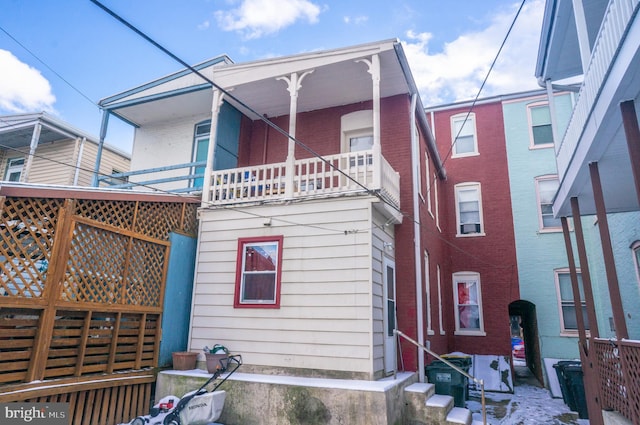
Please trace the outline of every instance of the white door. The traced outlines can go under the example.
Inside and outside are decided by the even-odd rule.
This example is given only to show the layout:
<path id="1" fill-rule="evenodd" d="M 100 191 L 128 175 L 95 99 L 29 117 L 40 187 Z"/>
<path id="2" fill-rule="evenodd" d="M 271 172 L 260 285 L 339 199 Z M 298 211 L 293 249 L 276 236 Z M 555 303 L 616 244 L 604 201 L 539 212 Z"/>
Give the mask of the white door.
<path id="1" fill-rule="evenodd" d="M 385 365 L 385 372 L 390 373 L 395 371 L 397 362 L 396 355 L 396 338 L 393 332 L 396 327 L 396 298 L 395 275 L 395 262 L 387 258 L 384 258 L 383 265 L 384 269 L 383 274 L 383 282 L 385 297 L 385 302 L 384 307 L 385 313 L 384 318 L 385 322 L 384 326 L 385 332 L 385 357 L 384 361 Z"/>

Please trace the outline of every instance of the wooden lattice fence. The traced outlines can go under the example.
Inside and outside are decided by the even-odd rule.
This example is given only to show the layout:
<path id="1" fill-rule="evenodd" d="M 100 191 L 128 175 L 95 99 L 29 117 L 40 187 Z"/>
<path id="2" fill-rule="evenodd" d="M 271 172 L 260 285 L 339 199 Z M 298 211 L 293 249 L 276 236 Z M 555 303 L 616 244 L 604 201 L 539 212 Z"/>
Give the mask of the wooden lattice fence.
<path id="1" fill-rule="evenodd" d="M 30 191 L 23 188 L 18 192 L 2 187 L 0 191 L 0 401 L 5 400 L 4 394 L 20 394 L 20 387 L 33 381 L 99 376 L 102 383 L 105 375 L 131 370 L 142 370 L 157 367 L 161 334 L 161 319 L 170 245 L 169 233 L 178 232 L 195 236 L 197 225 L 197 204 L 194 199 L 160 198 L 149 195 L 110 195 L 108 199 L 101 199 L 100 193 Z M 142 391 L 136 382 L 130 391 Z M 127 387 L 126 382 L 117 381 L 117 387 Z M 91 390 L 108 390 L 99 386 Z M 83 416 L 81 408 L 74 414 Z"/>

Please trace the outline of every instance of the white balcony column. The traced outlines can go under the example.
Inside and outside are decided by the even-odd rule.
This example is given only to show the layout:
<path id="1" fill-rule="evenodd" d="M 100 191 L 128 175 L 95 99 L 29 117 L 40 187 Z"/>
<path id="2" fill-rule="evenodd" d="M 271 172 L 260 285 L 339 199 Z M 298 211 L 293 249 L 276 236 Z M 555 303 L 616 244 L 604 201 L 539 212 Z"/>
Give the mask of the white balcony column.
<path id="1" fill-rule="evenodd" d="M 368 67 L 368 71 L 372 77 L 372 89 L 373 129 L 373 184 L 375 189 L 381 188 L 382 175 L 381 146 L 380 115 L 380 64 L 378 54 L 373 54 L 370 61 L 366 59 L 362 59 L 355 61 L 365 63 Z"/>
<path id="2" fill-rule="evenodd" d="M 297 107 L 298 93 L 301 87 L 301 83 L 306 76 L 313 72 L 313 70 L 309 70 L 299 75 L 295 72 L 290 75 L 290 77 L 278 77 L 277 80 L 281 80 L 287 83 L 287 89 L 290 95 L 289 127 L 288 132 L 289 136 L 288 143 L 288 152 L 286 160 L 286 173 L 285 198 L 293 198 L 295 166 L 295 142 L 297 118 Z"/>
<path id="3" fill-rule="evenodd" d="M 74 186 L 78 185 L 79 178 L 79 174 L 81 166 L 84 148 L 86 141 L 86 137 L 79 138 L 79 136 L 76 140 L 77 152 L 75 170 L 73 179 L 72 184 Z"/>
<path id="4" fill-rule="evenodd" d="M 587 24 L 583 4 L 583 0 L 572 0 L 574 12 L 574 18 L 576 26 L 582 66 L 583 74 L 586 74 L 591 56 L 591 46 L 590 46 L 587 28 Z"/>
<path id="5" fill-rule="evenodd" d="M 20 180 L 22 182 L 29 182 L 29 176 L 33 161 L 33 158 L 39 141 L 41 130 L 41 125 L 38 121 L 34 126 L 30 143 L 30 147 L 29 152 Z"/>
<path id="6" fill-rule="evenodd" d="M 213 171 L 215 149 L 217 141 L 217 129 L 218 119 L 224 96 L 224 93 L 217 89 L 213 89 L 213 98 L 211 112 L 211 124 L 208 148 L 207 149 L 207 161 L 204 172 L 203 187 L 201 206 L 206 208 L 212 199 L 211 188 L 212 171 Z"/>

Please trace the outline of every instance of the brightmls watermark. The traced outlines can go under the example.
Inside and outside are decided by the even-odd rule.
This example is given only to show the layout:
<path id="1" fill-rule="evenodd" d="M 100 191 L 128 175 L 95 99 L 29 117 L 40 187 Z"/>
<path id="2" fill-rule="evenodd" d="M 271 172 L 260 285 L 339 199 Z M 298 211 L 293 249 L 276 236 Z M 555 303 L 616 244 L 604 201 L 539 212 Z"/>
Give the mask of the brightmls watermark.
<path id="1" fill-rule="evenodd" d="M 29 424 L 32 425 L 69 425 L 69 403 L 37 403 L 17 402 L 15 403 L 0 403 L 0 424 L 5 425 Z"/>

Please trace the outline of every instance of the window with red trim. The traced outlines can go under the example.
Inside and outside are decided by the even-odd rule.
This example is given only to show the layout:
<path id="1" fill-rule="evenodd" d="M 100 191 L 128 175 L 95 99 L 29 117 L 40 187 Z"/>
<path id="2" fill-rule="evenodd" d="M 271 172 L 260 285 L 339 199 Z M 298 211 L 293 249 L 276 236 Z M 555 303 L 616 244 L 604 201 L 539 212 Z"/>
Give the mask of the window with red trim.
<path id="1" fill-rule="evenodd" d="M 238 246 L 234 306 L 235 307 L 279 308 L 280 302 L 281 269 L 283 236 L 270 236 L 268 237 L 244 238 L 238 239 Z"/>

